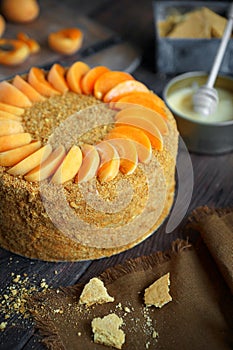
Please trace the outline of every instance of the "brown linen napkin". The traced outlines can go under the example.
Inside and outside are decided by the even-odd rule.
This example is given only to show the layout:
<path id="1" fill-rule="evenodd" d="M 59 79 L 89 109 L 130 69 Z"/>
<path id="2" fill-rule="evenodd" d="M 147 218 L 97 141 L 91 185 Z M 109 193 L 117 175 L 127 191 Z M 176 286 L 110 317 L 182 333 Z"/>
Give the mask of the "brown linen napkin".
<path id="1" fill-rule="evenodd" d="M 200 233 L 202 238 L 208 249 L 215 261 L 226 282 L 233 293 L 233 208 L 221 209 L 214 209 L 204 206 L 196 209 L 192 214 L 189 219 L 190 224 L 186 225 L 186 230 L 191 228 L 196 230 Z"/>
<path id="2" fill-rule="evenodd" d="M 190 350 L 194 349 L 229 350 L 233 347 L 232 329 L 233 302 L 231 292 L 216 265 L 205 244 L 200 240 L 194 248 L 185 240 L 176 240 L 169 251 L 163 253 L 159 252 L 150 256 L 130 260 L 122 265 L 109 269 L 99 276 L 103 281 L 110 295 L 115 298 L 115 302 L 102 305 L 97 305 L 87 309 L 78 305 L 79 296 L 83 288 L 81 284 L 55 291 L 49 291 L 46 295 L 38 294 L 34 300 L 32 311 L 36 321 L 36 325 L 40 330 L 43 338 L 43 342 L 50 350 L 79 350 L 107 349 L 105 345 L 94 344 L 91 329 L 91 322 L 94 317 L 102 317 L 113 312 L 123 318 L 124 322 L 122 328 L 126 335 L 126 341 L 121 349 L 134 350 L 150 349 L 169 350 Z M 170 271 L 170 293 L 173 300 L 160 309 L 154 307 L 146 308 L 143 302 L 144 290 L 157 279 Z M 198 216 L 192 216 L 188 226 L 197 229 Z M 159 335 L 155 338 L 155 331 Z"/>

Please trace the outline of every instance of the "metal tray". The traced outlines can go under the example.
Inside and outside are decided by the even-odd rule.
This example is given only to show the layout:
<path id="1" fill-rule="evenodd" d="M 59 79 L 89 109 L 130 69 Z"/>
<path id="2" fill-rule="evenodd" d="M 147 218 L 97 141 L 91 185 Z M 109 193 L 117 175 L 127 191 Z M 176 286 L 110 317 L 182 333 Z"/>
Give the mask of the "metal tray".
<path id="1" fill-rule="evenodd" d="M 155 63 L 157 71 L 173 74 L 196 70 L 210 71 L 213 61 L 220 43 L 220 39 L 177 39 L 160 37 L 157 24 L 159 21 L 163 20 L 175 10 L 177 10 L 182 14 L 204 6 L 223 16 L 227 17 L 227 13 L 230 2 L 228 1 L 154 1 L 153 4 L 155 27 L 155 35 L 156 45 L 155 49 L 156 53 L 156 61 Z M 227 74 L 233 74 L 233 39 L 230 39 L 221 67 L 220 72 Z"/>

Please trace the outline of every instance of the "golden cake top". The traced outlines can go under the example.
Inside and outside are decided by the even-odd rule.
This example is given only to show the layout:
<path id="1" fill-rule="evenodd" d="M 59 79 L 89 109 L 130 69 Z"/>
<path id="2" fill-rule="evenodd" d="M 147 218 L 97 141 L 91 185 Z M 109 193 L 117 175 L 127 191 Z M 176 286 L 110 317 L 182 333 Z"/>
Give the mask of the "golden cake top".
<path id="1" fill-rule="evenodd" d="M 36 67 L 32 67 L 26 77 L 15 76 L 12 81 L 1 81 L 0 89 L 0 166 L 7 167 L 8 174 L 24 177 L 27 181 L 36 182 L 48 179 L 53 183 L 61 184 L 71 180 L 77 183 L 85 182 L 96 176 L 100 182 L 107 182 L 114 179 L 119 172 L 128 175 L 133 173 L 137 167 L 138 162 L 147 164 L 152 158 L 152 149 L 162 151 L 164 144 L 164 136 L 168 134 L 169 130 L 166 108 L 163 101 L 129 73 L 111 70 L 103 66 L 91 68 L 79 60 L 66 69 L 58 64 L 54 64 L 47 73 Z"/>

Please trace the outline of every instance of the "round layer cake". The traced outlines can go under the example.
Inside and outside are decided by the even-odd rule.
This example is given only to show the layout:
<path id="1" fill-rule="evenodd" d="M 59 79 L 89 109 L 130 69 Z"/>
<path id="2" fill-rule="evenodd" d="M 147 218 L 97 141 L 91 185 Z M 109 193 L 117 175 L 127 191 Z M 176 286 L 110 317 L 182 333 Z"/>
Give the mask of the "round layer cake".
<path id="1" fill-rule="evenodd" d="M 134 246 L 142 241 L 157 229 L 168 215 L 173 202 L 175 185 L 174 179 L 178 140 L 178 134 L 174 118 L 161 99 L 129 73 L 110 70 L 106 67 L 101 66 L 90 68 L 83 62 L 76 62 L 67 68 L 54 64 L 48 72 L 33 66 L 27 75 L 14 77 L 11 81 L 0 82 L 0 197 L 1 201 L 0 216 L 0 246 L 8 250 L 27 257 L 49 261 L 72 261 L 101 258 L 121 252 Z"/>

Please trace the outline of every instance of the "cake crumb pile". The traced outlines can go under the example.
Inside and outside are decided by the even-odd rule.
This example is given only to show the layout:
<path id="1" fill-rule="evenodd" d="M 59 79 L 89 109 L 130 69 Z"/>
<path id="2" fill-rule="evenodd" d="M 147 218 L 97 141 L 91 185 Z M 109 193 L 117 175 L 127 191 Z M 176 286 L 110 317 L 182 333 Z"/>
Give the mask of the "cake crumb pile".
<path id="1" fill-rule="evenodd" d="M 34 280 L 34 278 L 29 278 L 27 274 L 17 274 L 13 272 L 11 274 L 11 280 L 9 284 L 4 291 L 0 291 L 0 310 L 1 320 L 5 320 L 0 322 L 0 331 L 5 331 L 6 327 L 10 325 L 15 326 L 14 322 L 11 322 L 15 315 L 19 320 L 24 320 L 26 319 L 32 321 L 29 307 L 28 302 L 34 293 L 39 291 L 43 292 L 47 291 L 49 287 L 44 277 L 39 283 Z"/>

